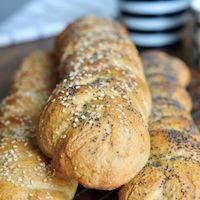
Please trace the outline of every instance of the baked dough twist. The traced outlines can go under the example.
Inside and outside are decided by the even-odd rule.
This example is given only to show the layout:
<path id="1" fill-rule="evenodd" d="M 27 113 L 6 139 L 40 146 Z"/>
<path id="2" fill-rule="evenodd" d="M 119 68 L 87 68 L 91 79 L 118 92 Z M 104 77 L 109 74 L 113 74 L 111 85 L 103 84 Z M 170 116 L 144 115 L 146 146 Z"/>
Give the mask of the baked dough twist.
<path id="1" fill-rule="evenodd" d="M 199 134 L 189 112 L 191 109 L 191 101 L 184 87 L 188 84 L 190 75 L 187 67 L 178 59 L 161 52 L 154 51 L 144 53 L 142 56 L 144 63 L 146 76 L 153 96 L 152 107 L 152 113 L 150 118 L 149 127 L 151 142 L 151 154 L 147 164 L 134 179 L 120 189 L 119 196 L 120 200 L 176 200 L 196 200 L 200 199 L 200 149 Z"/>
<path id="2" fill-rule="evenodd" d="M 41 150 L 48 156 L 53 159 L 53 164 L 57 171 L 63 175 L 77 180 L 83 185 L 87 187 L 101 189 L 114 189 L 126 183 L 138 173 L 146 163 L 149 156 L 150 145 L 147 125 L 151 107 L 151 100 L 149 90 L 144 77 L 142 65 L 135 47 L 129 39 L 126 30 L 118 23 L 100 18 L 92 17 L 87 17 L 79 20 L 72 24 L 63 32 L 58 36 L 55 48 L 55 52 L 60 63 L 60 73 L 63 80 L 56 88 L 42 113 L 39 124 L 38 141 Z"/>
<path id="3" fill-rule="evenodd" d="M 42 200 L 46 199 L 61 200 L 72 199 L 76 190 L 77 182 L 70 180 L 60 178 L 51 167 L 48 159 L 40 151 L 36 143 L 36 129 L 38 122 L 40 113 L 52 89 L 56 85 L 54 63 L 50 55 L 40 52 L 32 54 L 25 59 L 16 75 L 9 95 L 2 101 L 0 109 L 0 200 Z"/>

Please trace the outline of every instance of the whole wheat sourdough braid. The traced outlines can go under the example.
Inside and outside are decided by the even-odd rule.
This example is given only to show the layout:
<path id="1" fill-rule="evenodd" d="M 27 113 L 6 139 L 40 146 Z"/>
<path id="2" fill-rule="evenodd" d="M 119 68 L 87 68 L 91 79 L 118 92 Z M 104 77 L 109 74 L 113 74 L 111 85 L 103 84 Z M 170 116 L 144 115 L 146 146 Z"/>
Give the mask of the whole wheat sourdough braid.
<path id="1" fill-rule="evenodd" d="M 152 113 L 150 118 L 149 127 L 151 142 L 151 156 L 146 166 L 140 171 L 138 175 L 127 184 L 121 188 L 119 194 L 120 200 L 168 200 L 200 200 L 200 149 L 199 134 L 189 112 L 191 108 L 190 98 L 184 88 L 188 84 L 189 78 L 189 70 L 179 59 L 169 56 L 164 53 L 154 51 L 152 52 L 144 53 L 142 56 L 145 68 L 145 72 L 150 88 L 152 95 Z M 185 105 L 184 101 L 189 103 Z"/>
<path id="2" fill-rule="evenodd" d="M 0 108 L 0 200 L 42 200 L 46 199 L 61 200 L 72 199 L 76 190 L 77 182 L 75 181 L 59 178 L 51 167 L 48 160 L 40 151 L 36 143 L 36 129 L 41 110 L 52 89 L 56 84 L 54 64 L 52 58 L 48 55 L 39 51 L 29 56 L 25 59 L 16 75 L 9 95 L 2 102 Z"/>
<path id="3" fill-rule="evenodd" d="M 53 164 L 57 171 L 64 176 L 74 178 L 87 187 L 101 189 L 111 189 L 116 188 L 126 183 L 138 173 L 146 163 L 149 156 L 150 147 L 147 126 L 151 105 L 151 100 L 149 91 L 144 77 L 142 65 L 135 47 L 129 39 L 126 30 L 118 23 L 100 18 L 92 17 L 88 17 L 79 20 L 72 24 L 63 32 L 58 36 L 55 48 L 55 52 L 60 63 L 60 73 L 63 80 L 56 88 L 42 113 L 39 124 L 38 141 L 41 150 L 48 156 L 53 159 Z"/>

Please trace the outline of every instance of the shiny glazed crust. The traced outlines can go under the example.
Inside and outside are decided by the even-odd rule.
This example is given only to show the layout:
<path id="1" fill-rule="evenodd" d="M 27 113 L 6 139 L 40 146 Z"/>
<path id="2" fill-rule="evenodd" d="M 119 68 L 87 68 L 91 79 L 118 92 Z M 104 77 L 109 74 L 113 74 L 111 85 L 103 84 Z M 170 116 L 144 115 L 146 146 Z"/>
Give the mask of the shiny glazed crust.
<path id="1" fill-rule="evenodd" d="M 143 67 L 135 47 L 129 39 L 126 30 L 118 23 L 100 18 L 92 17 L 88 17 L 79 20 L 72 24 L 58 36 L 55 48 L 57 59 L 60 63 L 60 74 L 63 81 L 55 89 L 43 111 L 40 119 L 38 137 L 38 142 L 41 149 L 46 155 L 53 159 L 53 164 L 58 172 L 63 176 L 74 178 L 87 187 L 101 189 L 114 189 L 126 183 L 138 173 L 145 164 L 149 156 L 150 145 L 147 125 L 151 107 L 151 102 L 150 93 L 143 74 Z"/>
<path id="2" fill-rule="evenodd" d="M 189 71 L 183 63 L 176 58 L 170 56 L 164 53 L 155 51 L 157 52 L 147 52 L 142 55 L 143 61 L 144 61 L 145 71 L 152 95 L 154 98 L 152 102 L 152 113 L 150 119 L 149 126 L 151 141 L 151 153 L 150 158 L 146 166 L 140 171 L 138 175 L 127 184 L 120 189 L 119 196 L 120 200 L 168 200 L 196 200 L 200 199 L 200 150 L 199 133 L 190 115 L 191 106 L 190 98 L 185 95 L 184 96 L 177 94 L 181 91 L 187 94 L 184 88 L 188 83 Z M 164 89 L 158 93 L 156 91 L 155 82 Z M 155 75 L 159 71 L 159 79 Z M 188 101 L 188 104 L 184 105 L 183 101 Z M 170 83 L 170 87 L 165 83 L 169 81 Z M 173 79 L 169 78 L 168 75 L 173 76 Z M 165 62 L 169 62 L 170 59 L 170 66 Z M 151 89 L 153 84 L 153 91 Z M 190 109 L 186 106 L 189 105 Z M 154 60 L 156 60 L 156 66 Z"/>
<path id="3" fill-rule="evenodd" d="M 56 76 L 54 67 L 54 63 L 50 55 L 40 52 L 36 52 L 25 58 L 16 75 L 9 95 L 2 101 L 0 108 L 0 200 L 37 200 L 50 199 L 61 200 L 72 199 L 76 190 L 77 182 L 72 180 L 62 179 L 57 175 L 51 166 L 48 159 L 41 153 L 36 143 L 36 130 L 40 113 L 52 89 L 56 83 Z"/>

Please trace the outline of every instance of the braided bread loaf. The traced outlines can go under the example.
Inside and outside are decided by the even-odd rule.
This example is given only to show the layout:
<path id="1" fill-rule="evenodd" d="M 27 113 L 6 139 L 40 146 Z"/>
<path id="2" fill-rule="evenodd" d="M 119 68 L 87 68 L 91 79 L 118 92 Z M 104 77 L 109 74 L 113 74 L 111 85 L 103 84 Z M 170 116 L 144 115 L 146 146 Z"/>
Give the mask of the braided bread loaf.
<path id="1" fill-rule="evenodd" d="M 72 199 L 76 190 L 77 182 L 69 180 L 61 180 L 51 167 L 47 158 L 42 155 L 36 144 L 35 134 L 40 112 L 45 103 L 46 100 L 56 82 L 54 77 L 55 71 L 54 71 L 52 58 L 44 53 L 38 52 L 27 57 L 22 64 L 20 69 L 17 73 L 9 95 L 3 101 L 0 108 L 0 200 L 21 200 L 28 199 L 33 200 L 52 199 L 57 200 Z"/>
<path id="2" fill-rule="evenodd" d="M 79 20 L 69 26 L 58 38 L 56 43 L 55 50 L 57 57 L 60 62 L 60 73 L 63 80 L 55 89 L 42 114 L 40 120 L 38 136 L 38 142 L 41 149 L 46 155 L 53 159 L 53 164 L 57 171 L 64 176 L 74 178 L 87 187 L 101 189 L 112 189 L 120 186 L 127 182 L 137 174 L 146 163 L 149 156 L 150 147 L 147 126 L 151 105 L 151 100 L 149 90 L 144 78 L 143 69 L 138 55 L 136 49 L 132 44 L 128 37 L 125 29 L 117 23 L 103 19 L 94 17 L 88 17 Z"/>
<path id="3" fill-rule="evenodd" d="M 146 166 L 141 170 L 139 174 L 126 185 L 121 188 L 119 194 L 120 200 L 163 200 L 167 199 L 174 200 L 196 200 L 200 199 L 200 146 L 198 130 L 194 124 L 189 111 L 191 108 L 190 98 L 183 87 L 188 84 L 189 77 L 187 68 L 179 59 L 169 56 L 164 53 L 154 51 L 152 52 L 144 53 L 142 56 L 144 63 L 146 75 L 153 97 L 152 112 L 150 119 L 149 126 L 151 141 L 151 156 Z M 160 94 L 156 91 L 156 87 L 164 89 L 159 90 Z M 187 104 L 183 103 L 184 101 L 189 103 Z M 179 72 L 175 73 L 179 68 Z"/>

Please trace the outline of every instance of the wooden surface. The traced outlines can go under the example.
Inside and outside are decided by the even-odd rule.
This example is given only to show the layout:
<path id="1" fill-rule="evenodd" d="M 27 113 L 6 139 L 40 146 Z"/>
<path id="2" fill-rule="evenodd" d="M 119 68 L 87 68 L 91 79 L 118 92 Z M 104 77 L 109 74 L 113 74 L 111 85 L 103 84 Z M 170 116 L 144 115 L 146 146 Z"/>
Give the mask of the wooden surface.
<path id="1" fill-rule="evenodd" d="M 40 50 L 51 51 L 53 46 L 53 38 L 49 39 L 34 42 L 5 48 L 0 48 L 0 100 L 8 93 L 9 89 L 13 76 L 23 57 L 31 52 L 36 50 Z M 181 58 L 190 66 L 193 73 L 193 80 L 190 89 L 192 92 L 195 109 L 193 112 L 193 115 L 196 121 L 200 124 L 200 72 L 195 69 L 195 65 L 193 57 L 194 52 L 190 38 L 183 42 L 170 47 L 165 48 L 161 49 L 171 54 L 177 56 Z M 79 186 L 78 190 L 76 194 L 75 200 L 113 200 L 118 199 L 117 194 L 117 190 L 111 191 L 105 191 L 89 190 Z M 140 49 L 141 52 L 145 49 Z"/>

